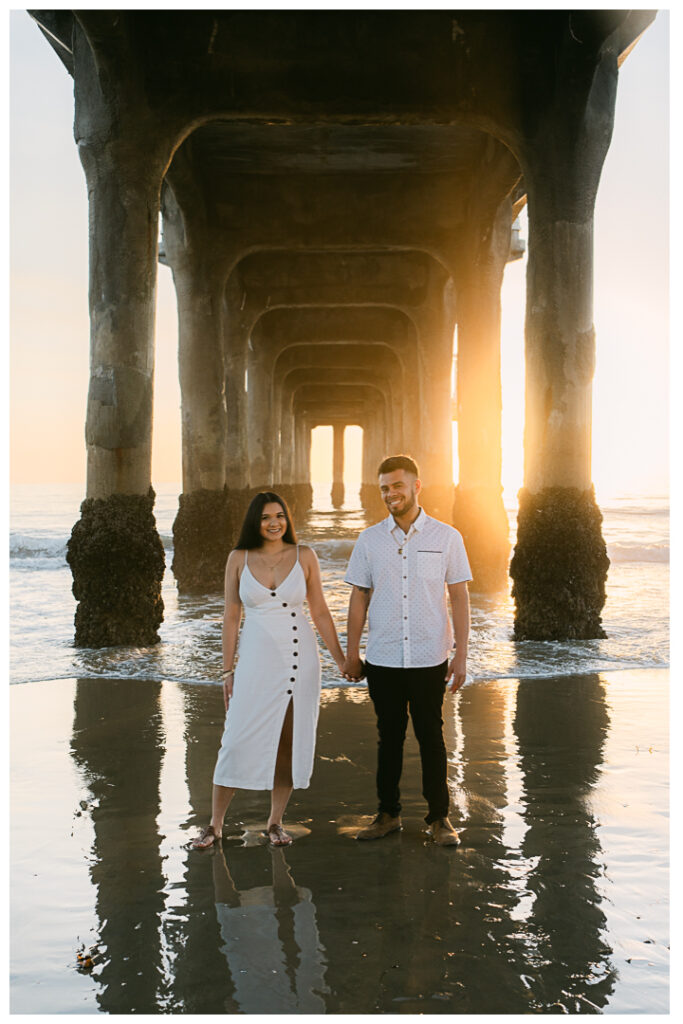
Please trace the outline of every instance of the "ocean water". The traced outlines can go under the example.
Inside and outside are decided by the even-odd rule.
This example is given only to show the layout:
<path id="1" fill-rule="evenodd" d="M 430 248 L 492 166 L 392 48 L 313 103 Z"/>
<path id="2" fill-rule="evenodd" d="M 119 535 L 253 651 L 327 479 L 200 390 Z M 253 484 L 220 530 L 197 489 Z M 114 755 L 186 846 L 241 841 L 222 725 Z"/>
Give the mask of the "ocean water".
<path id="1" fill-rule="evenodd" d="M 10 678 L 12 684 L 73 677 L 106 677 L 217 684 L 220 676 L 221 596 L 178 595 L 170 568 L 172 557 L 172 524 L 177 510 L 178 485 L 158 485 L 155 512 L 166 555 L 167 567 L 163 583 L 165 618 L 160 631 L 161 643 L 149 648 L 78 649 L 73 646 L 74 599 L 71 592 L 71 574 L 65 558 L 66 545 L 83 497 L 82 485 L 16 485 L 11 489 L 10 534 Z M 669 667 L 669 517 L 668 498 L 646 497 L 615 499 L 603 505 L 603 530 L 611 561 L 603 620 L 608 639 L 557 643 L 512 641 L 513 606 L 509 593 L 491 597 L 472 594 L 472 628 L 469 663 L 470 680 L 545 677 L 578 673 Z M 366 525 L 356 490 L 347 489 L 345 509 L 336 511 L 329 500 L 329 485 L 317 486 L 314 509 L 297 527 L 302 540 L 312 545 L 319 555 L 326 597 L 341 636 L 344 632 L 349 591 L 342 578 L 357 532 Z M 323 687 L 335 687 L 343 684 L 331 659 L 323 650 Z M 510 509 L 510 538 L 514 544 L 517 510 Z"/>

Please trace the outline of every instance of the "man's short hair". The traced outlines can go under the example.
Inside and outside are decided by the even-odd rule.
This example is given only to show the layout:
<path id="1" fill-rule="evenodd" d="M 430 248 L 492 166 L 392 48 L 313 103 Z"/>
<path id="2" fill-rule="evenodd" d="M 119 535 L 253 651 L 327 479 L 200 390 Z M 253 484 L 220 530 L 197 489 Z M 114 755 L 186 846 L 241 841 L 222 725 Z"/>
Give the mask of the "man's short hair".
<path id="1" fill-rule="evenodd" d="M 378 476 L 398 470 L 403 470 L 412 474 L 419 479 L 419 470 L 416 462 L 408 455 L 402 454 L 385 458 L 379 467 L 378 472 Z"/>

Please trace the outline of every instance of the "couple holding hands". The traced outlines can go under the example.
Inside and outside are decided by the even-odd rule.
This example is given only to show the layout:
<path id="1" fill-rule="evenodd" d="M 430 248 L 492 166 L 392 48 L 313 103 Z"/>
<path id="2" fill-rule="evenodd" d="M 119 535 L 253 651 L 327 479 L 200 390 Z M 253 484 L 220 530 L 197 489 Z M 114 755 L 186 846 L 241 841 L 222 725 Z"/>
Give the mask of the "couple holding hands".
<path id="1" fill-rule="evenodd" d="M 317 555 L 307 546 L 299 545 L 285 500 L 270 491 L 256 495 L 248 508 L 236 546 L 226 562 L 223 634 L 223 684 L 226 712 L 225 727 L 214 773 L 211 822 L 191 845 L 200 850 L 220 841 L 225 814 L 237 789 L 271 790 L 271 809 L 265 833 L 273 846 L 286 846 L 293 841 L 281 823 L 292 789 L 309 786 L 313 766 L 320 691 L 320 664 L 316 638 L 302 607 L 306 600 L 316 628 L 343 676 L 351 682 L 366 677 L 377 720 L 378 738 L 377 784 L 378 812 L 372 823 L 357 833 L 358 840 L 379 839 L 401 828 L 399 787 L 405 734 L 410 713 L 421 756 L 423 791 L 429 810 L 425 818 L 435 844 L 447 846 L 460 842 L 448 818 L 447 756 L 443 736 L 442 704 L 447 686 L 455 692 L 465 680 L 469 617 L 468 581 L 472 578 L 461 535 L 454 528 L 427 515 L 419 505 L 420 482 L 417 464 L 407 455 L 385 458 L 378 470 L 380 492 L 390 516 L 359 534 L 344 579 L 351 586 L 345 658 L 323 593 Z M 368 630 L 365 664 L 360 659 L 360 640 L 367 618 Z M 239 639 L 239 661 L 235 663 L 243 607 L 244 621 Z M 445 593 L 451 606 L 452 628 Z"/>

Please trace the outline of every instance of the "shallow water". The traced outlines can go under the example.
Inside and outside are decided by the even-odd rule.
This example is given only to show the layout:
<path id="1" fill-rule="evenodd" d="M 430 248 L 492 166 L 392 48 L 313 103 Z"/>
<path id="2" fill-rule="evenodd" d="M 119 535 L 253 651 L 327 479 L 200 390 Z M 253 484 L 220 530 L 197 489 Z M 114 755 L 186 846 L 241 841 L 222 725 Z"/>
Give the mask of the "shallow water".
<path id="1" fill-rule="evenodd" d="M 172 524 L 177 510 L 177 486 L 159 487 L 156 505 L 157 524 L 166 550 L 167 568 L 163 584 L 165 618 L 160 631 L 161 643 L 151 648 L 74 649 L 73 641 L 74 600 L 71 593 L 71 575 L 65 560 L 66 545 L 82 496 L 79 486 L 25 486 L 12 488 L 11 574 L 11 683 L 77 676 L 92 676 L 218 683 L 222 603 L 220 595 L 179 596 L 170 570 L 172 558 Z M 472 637 L 468 666 L 472 679 L 539 677 L 580 672 L 669 666 L 668 606 L 668 505 L 666 499 L 641 498 L 620 500 L 605 507 L 603 530 L 612 562 L 607 583 L 607 601 L 602 617 L 609 639 L 566 643 L 512 642 L 513 604 L 508 591 L 494 597 L 472 594 Z M 344 634 L 348 593 L 342 577 L 356 536 L 366 523 L 355 491 L 348 490 L 344 510 L 332 509 L 328 488 L 321 485 L 315 493 L 315 508 L 300 525 L 301 538 L 314 546 L 320 558 L 325 592 L 340 633 Z M 332 660 L 323 652 L 323 686 L 337 686 L 341 683 Z M 516 512 L 509 509 L 511 545 L 515 537 Z"/>
<path id="2" fill-rule="evenodd" d="M 357 844 L 352 835 L 373 809 L 375 729 L 366 690 L 357 686 L 324 690 L 315 772 L 310 790 L 296 792 L 288 810 L 297 840 L 284 852 L 260 844 L 268 794 L 240 792 L 228 814 L 223 850 L 189 851 L 185 843 L 208 818 L 211 774 L 222 725 L 220 694 L 215 687 L 138 680 L 72 679 L 12 687 L 12 1013 L 666 1013 L 668 1008 L 668 806 L 667 671 L 627 671 L 548 678 L 508 679 L 474 683 L 446 702 L 445 716 L 454 821 L 463 841 L 459 849 L 436 849 L 425 836 L 416 747 L 408 740 L 402 786 L 404 830 L 377 843 Z"/>

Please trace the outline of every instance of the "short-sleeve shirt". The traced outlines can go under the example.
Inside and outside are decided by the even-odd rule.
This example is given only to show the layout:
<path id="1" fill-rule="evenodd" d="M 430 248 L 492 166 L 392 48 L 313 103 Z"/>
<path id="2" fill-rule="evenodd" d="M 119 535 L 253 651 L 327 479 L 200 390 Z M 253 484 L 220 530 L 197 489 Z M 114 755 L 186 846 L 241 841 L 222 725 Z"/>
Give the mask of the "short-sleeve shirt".
<path id="1" fill-rule="evenodd" d="M 372 589 L 368 612 L 368 638 L 365 657 L 372 665 L 401 668 L 429 667 L 441 664 L 446 659 L 453 644 L 453 633 L 448 611 L 446 585 L 470 581 L 472 576 L 461 534 L 454 528 L 429 516 L 422 509 L 406 535 L 391 516 L 364 530 L 356 541 L 345 577 L 347 584 Z"/>

